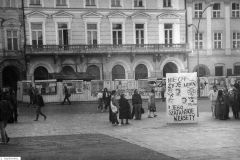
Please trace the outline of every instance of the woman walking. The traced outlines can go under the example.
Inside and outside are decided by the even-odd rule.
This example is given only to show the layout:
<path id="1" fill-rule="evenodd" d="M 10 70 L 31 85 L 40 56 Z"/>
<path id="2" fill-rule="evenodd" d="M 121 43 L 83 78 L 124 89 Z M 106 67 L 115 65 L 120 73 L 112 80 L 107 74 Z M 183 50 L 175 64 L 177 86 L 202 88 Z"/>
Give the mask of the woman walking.
<path id="1" fill-rule="evenodd" d="M 111 94 L 112 95 L 111 98 L 110 107 L 111 105 L 110 109 L 111 109 L 110 117 L 112 118 L 110 118 L 113 125 L 115 126 L 119 124 L 117 117 L 118 111 L 117 103 L 116 96 L 116 92 L 114 89 Z"/>
<path id="2" fill-rule="evenodd" d="M 214 118 L 218 119 L 222 119 L 223 115 L 223 111 L 225 103 L 224 102 L 223 92 L 224 91 L 220 90 L 219 89 L 217 98 L 216 103 L 216 108 L 215 109 L 216 117 Z"/>
<path id="3" fill-rule="evenodd" d="M 38 121 L 39 115 L 42 115 L 44 118 L 45 121 L 47 117 L 46 115 L 42 113 L 41 109 L 44 105 L 44 102 L 42 96 L 39 92 L 37 92 L 36 99 L 37 108 L 36 111 L 36 119 L 33 121 Z"/>
<path id="4" fill-rule="evenodd" d="M 156 112 L 155 97 L 155 93 L 154 89 L 152 89 L 149 96 L 148 101 L 148 118 L 152 118 L 158 116 L 154 113 Z"/>
<path id="5" fill-rule="evenodd" d="M 125 125 L 126 124 L 130 124 L 128 122 L 128 119 L 132 118 L 131 117 L 131 113 L 130 109 L 131 111 L 130 105 L 127 99 L 126 99 L 124 94 L 121 94 L 119 101 L 119 119 L 121 119 L 121 125 L 122 125 L 124 124 L 123 122 L 124 118 L 126 120 Z"/>

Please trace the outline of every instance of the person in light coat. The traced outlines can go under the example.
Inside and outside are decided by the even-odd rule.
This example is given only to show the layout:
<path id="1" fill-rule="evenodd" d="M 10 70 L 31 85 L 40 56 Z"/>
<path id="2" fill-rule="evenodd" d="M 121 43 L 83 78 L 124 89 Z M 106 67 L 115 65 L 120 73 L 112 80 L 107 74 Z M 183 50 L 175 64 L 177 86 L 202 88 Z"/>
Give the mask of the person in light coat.
<path id="1" fill-rule="evenodd" d="M 208 96 L 211 102 L 211 106 L 212 116 L 214 119 L 216 116 L 216 111 L 215 113 L 216 106 L 216 102 L 218 94 L 218 90 L 216 86 L 214 85 L 212 90 L 210 90 Z"/>

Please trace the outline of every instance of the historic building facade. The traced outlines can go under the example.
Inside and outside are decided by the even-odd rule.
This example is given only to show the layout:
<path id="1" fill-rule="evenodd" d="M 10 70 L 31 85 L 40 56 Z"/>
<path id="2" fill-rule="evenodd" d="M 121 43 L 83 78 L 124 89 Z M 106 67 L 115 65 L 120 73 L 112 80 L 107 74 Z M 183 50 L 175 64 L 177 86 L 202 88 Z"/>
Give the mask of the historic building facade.
<path id="1" fill-rule="evenodd" d="M 59 73 L 67 74 L 72 73 L 87 73 L 100 80 L 131 79 L 162 78 L 168 72 L 188 72 L 188 56 L 189 52 L 186 41 L 186 16 L 185 3 L 181 0 L 25 0 L 24 6 L 27 46 L 26 45 L 27 79 L 45 79 L 54 78 L 54 74 Z"/>
<path id="2" fill-rule="evenodd" d="M 187 29 L 189 30 L 188 34 L 189 46 L 192 51 L 189 55 L 189 71 L 196 71 L 198 67 L 197 66 L 197 56 L 199 52 L 199 66 L 200 76 L 223 76 L 240 75 L 240 55 L 239 57 L 240 49 L 240 0 L 187 0 L 187 22 L 190 27 Z M 200 17 L 199 33 L 196 32 L 199 19 Z"/>
<path id="3" fill-rule="evenodd" d="M 23 17 L 23 13 L 21 9 L 22 8 L 21 1 L 19 0 L 1 0 L 0 3 L 0 87 L 13 87 L 16 91 L 17 87 L 17 81 L 25 78 L 25 65 L 23 48 L 24 44 L 24 36 Z"/>

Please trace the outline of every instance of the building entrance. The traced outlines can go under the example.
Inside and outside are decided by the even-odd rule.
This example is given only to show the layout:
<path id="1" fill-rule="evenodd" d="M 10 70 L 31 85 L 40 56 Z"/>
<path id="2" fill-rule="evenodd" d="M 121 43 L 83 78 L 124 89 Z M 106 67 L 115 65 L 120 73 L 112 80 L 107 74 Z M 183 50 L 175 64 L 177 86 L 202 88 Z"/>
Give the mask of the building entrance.
<path id="1" fill-rule="evenodd" d="M 8 66 L 4 68 L 2 74 L 2 86 L 4 87 L 8 87 L 13 88 L 16 92 L 17 88 L 17 83 L 20 79 L 20 73 L 18 68 L 14 66 Z"/>

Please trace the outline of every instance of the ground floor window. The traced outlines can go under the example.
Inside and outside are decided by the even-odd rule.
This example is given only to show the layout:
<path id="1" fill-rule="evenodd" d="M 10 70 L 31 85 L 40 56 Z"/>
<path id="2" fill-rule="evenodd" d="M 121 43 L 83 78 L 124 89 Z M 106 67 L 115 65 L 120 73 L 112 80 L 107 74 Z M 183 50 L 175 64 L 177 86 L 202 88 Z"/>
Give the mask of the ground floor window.
<path id="1" fill-rule="evenodd" d="M 120 65 L 117 65 L 113 67 L 112 72 L 112 80 L 119 79 L 125 79 L 125 71 L 124 67 Z"/>
<path id="2" fill-rule="evenodd" d="M 65 66 L 62 68 L 62 72 L 66 74 L 71 74 L 75 72 L 73 68 L 70 66 Z"/>
<path id="3" fill-rule="evenodd" d="M 223 66 L 215 66 L 215 76 L 223 76 Z"/>
<path id="4" fill-rule="evenodd" d="M 237 75 L 235 76 L 240 75 L 240 65 L 235 65 L 234 68 L 234 75 Z"/>
<path id="5" fill-rule="evenodd" d="M 45 80 L 49 79 L 49 75 L 48 70 L 44 67 L 40 66 L 36 68 L 34 72 L 34 79 L 37 80 Z"/>
<path id="6" fill-rule="evenodd" d="M 178 68 L 176 64 L 172 62 L 168 62 L 167 65 L 166 63 L 163 69 L 163 77 L 166 77 L 166 73 L 178 73 Z"/>
<path id="7" fill-rule="evenodd" d="M 100 80 L 100 70 L 98 66 L 94 65 L 90 65 L 90 67 L 89 65 L 86 71 L 90 76 L 94 77 L 94 80 Z"/>
<path id="8" fill-rule="evenodd" d="M 147 79 L 148 77 L 148 71 L 147 67 L 143 64 L 139 64 L 135 69 L 135 80 L 142 79 Z"/>

